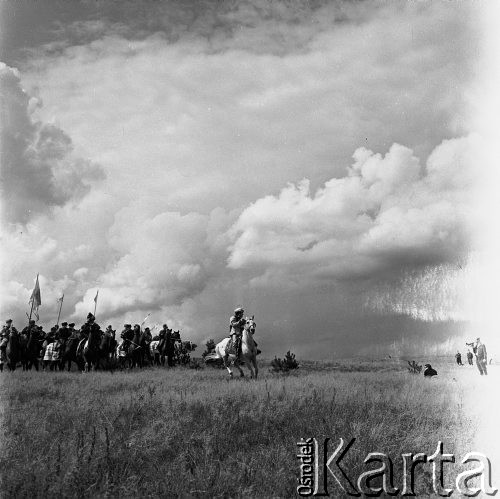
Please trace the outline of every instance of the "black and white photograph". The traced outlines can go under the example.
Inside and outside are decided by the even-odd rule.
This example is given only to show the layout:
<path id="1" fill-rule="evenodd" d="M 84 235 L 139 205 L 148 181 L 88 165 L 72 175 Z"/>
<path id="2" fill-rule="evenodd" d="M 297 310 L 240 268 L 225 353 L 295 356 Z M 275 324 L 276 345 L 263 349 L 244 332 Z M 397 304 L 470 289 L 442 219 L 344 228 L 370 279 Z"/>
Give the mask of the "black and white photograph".
<path id="1" fill-rule="evenodd" d="M 491 0 L 0 0 L 0 498 L 131 498 L 494 497 L 500 487 L 500 161 L 500 4 Z"/>

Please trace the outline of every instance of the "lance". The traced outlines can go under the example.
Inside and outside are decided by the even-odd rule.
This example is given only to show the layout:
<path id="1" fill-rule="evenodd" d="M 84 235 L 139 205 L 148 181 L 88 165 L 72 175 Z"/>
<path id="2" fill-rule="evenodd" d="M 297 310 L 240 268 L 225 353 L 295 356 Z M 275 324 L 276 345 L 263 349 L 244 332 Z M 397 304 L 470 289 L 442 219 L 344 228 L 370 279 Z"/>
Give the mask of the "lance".
<path id="1" fill-rule="evenodd" d="M 147 315 L 142 322 L 140 326 L 142 327 L 143 325 L 151 314 L 152 313 L 148 313 Z"/>
<path id="2" fill-rule="evenodd" d="M 62 296 L 58 301 L 60 302 L 60 306 L 57 321 L 57 325 L 58 327 L 59 323 L 62 307 L 63 302 L 64 298 L 64 292 Z"/>
<path id="3" fill-rule="evenodd" d="M 34 306 L 35 296 L 34 298 L 34 293 L 38 286 L 39 289 L 39 275 L 37 272 L 37 276 L 34 290 L 33 291 L 30 299 L 31 303 L 31 308 L 29 316 L 29 320 L 30 322 L 32 315 Z M 38 314 L 36 314 L 37 316 L 37 320 L 38 318 Z"/>
<path id="4" fill-rule="evenodd" d="M 95 304 L 94 309 L 94 320 L 96 316 L 96 309 L 98 297 L 99 290 L 98 289 L 96 295 L 94 299 Z"/>

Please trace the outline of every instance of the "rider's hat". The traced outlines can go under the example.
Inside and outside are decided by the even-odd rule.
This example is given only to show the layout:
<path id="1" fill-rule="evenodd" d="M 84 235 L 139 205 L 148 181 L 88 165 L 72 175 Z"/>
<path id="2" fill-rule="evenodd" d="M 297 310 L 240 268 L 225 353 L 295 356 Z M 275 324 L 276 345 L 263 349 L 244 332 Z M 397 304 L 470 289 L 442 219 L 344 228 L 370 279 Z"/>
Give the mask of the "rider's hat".
<path id="1" fill-rule="evenodd" d="M 13 322 L 12 319 L 9 319 L 5 322 L 8 323 L 12 323 Z"/>
<path id="2" fill-rule="evenodd" d="M 75 323 L 69 323 L 69 327 L 71 327 L 71 328 L 75 326 Z"/>
<path id="3" fill-rule="evenodd" d="M 93 314 L 89 312 L 87 316 L 87 319 L 95 318 Z"/>
<path id="4" fill-rule="evenodd" d="M 239 307 L 235 309 L 234 312 L 236 314 L 244 312 L 244 309 L 240 307 Z"/>
<path id="5" fill-rule="evenodd" d="M 62 322 L 61 324 L 62 326 L 66 326 L 69 324 L 66 322 Z"/>

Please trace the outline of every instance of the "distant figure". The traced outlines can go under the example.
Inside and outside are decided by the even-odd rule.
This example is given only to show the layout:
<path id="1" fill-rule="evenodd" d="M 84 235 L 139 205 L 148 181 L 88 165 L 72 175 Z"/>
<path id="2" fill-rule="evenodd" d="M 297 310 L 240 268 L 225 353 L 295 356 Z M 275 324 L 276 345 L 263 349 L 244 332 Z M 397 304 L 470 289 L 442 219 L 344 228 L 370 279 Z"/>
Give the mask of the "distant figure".
<path id="1" fill-rule="evenodd" d="M 476 355 L 476 363 L 478 367 L 479 371 L 481 375 L 487 375 L 487 353 L 485 345 L 481 343 L 480 338 L 477 338 L 476 344 L 473 350 Z"/>
<path id="2" fill-rule="evenodd" d="M 473 365 L 473 353 L 469 350 L 468 349 L 467 356 L 468 364 L 471 365 Z"/>
<path id="3" fill-rule="evenodd" d="M 457 352 L 456 356 L 455 354 L 457 365 L 463 366 L 461 365 L 463 365 L 462 361 L 461 354 L 460 352 Z"/>
<path id="4" fill-rule="evenodd" d="M 424 377 L 430 377 L 435 376 L 438 374 L 436 370 L 432 368 L 430 364 L 425 364 Z"/>

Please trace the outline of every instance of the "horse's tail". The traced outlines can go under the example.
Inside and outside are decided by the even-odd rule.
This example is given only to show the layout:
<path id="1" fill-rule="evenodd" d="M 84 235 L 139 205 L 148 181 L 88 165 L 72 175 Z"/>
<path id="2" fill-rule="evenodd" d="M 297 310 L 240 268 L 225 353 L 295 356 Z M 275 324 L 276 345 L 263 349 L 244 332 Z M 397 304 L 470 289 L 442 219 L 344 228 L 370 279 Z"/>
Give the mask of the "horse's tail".
<path id="1" fill-rule="evenodd" d="M 214 352 L 208 354 L 204 357 L 204 361 L 206 362 L 208 361 L 217 360 L 221 357 L 217 354 L 218 353 L 214 351 Z"/>

